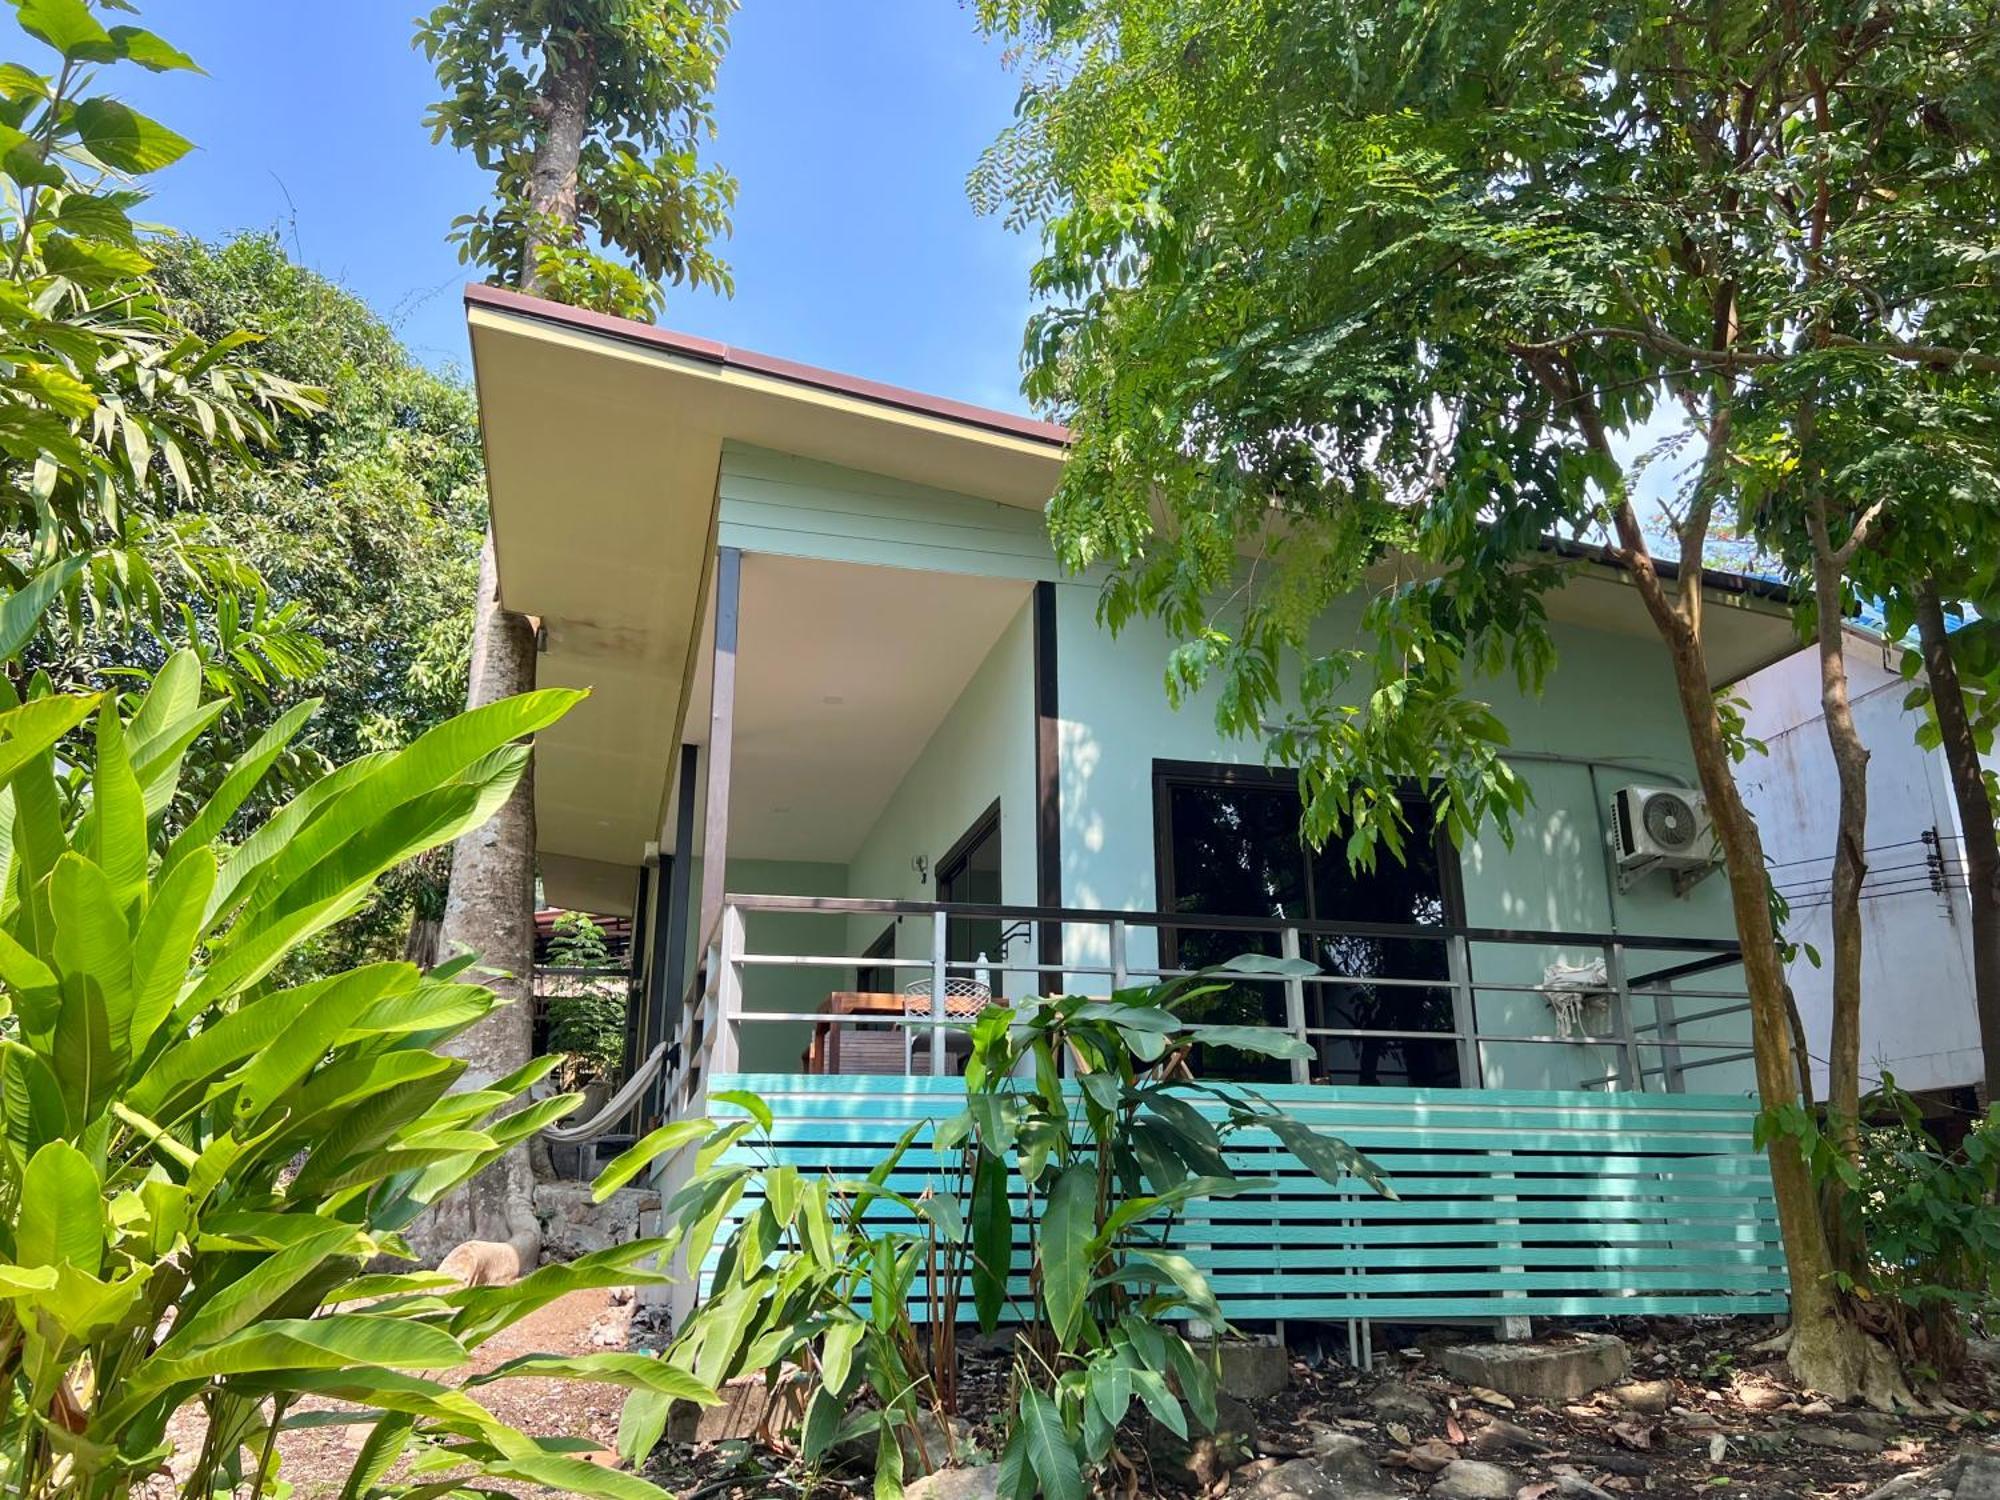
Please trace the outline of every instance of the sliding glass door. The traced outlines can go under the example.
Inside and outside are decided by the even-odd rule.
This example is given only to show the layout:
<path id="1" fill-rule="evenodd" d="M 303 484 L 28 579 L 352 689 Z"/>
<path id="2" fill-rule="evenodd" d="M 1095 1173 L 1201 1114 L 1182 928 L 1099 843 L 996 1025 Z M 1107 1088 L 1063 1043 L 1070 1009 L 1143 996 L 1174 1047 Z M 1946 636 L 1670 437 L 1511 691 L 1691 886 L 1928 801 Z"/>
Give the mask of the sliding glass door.
<path id="1" fill-rule="evenodd" d="M 1158 880 L 1162 910 L 1176 915 L 1267 918 L 1390 929 L 1443 928 L 1457 919 L 1456 855 L 1438 833 L 1426 801 L 1413 792 L 1404 805 L 1410 831 L 1402 864 L 1383 852 L 1372 870 L 1353 870 L 1338 836 L 1316 852 L 1300 838 L 1301 804 L 1295 776 L 1254 768 L 1160 761 L 1154 771 Z M 1341 983 L 1306 986 L 1306 1022 L 1310 1032 L 1350 1031 L 1416 1033 L 1381 1037 L 1314 1035 L 1314 1082 L 1447 1087 L 1460 1085 L 1456 1046 L 1448 1035 L 1453 1021 L 1444 943 L 1390 931 L 1305 933 L 1300 951 Z M 1204 927 L 1197 919 L 1162 932 L 1163 959 L 1172 967 L 1200 968 L 1249 952 L 1278 953 L 1278 935 Z M 1281 1025 L 1286 1021 L 1282 985 L 1243 983 L 1196 1002 L 1208 1020 Z M 1290 1076 L 1285 1064 L 1219 1050 L 1195 1060 L 1206 1076 L 1280 1081 Z"/>

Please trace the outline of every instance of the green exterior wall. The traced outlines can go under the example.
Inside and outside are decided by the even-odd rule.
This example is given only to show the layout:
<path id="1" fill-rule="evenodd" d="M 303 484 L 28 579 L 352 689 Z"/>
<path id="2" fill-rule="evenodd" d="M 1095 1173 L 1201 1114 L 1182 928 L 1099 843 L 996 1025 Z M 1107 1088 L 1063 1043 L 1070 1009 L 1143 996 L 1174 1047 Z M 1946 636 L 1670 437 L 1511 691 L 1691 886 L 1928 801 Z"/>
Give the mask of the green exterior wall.
<path id="1" fill-rule="evenodd" d="M 1534 800 L 1509 845 L 1490 829 L 1461 854 L 1466 921 L 1474 927 L 1725 938 L 1734 934 L 1725 884 L 1718 874 L 1679 899 L 1660 875 L 1618 894 L 1606 859 L 1605 812 L 1612 789 L 1626 781 L 1686 784 L 1693 772 L 1664 652 L 1637 618 L 1630 636 L 1557 624 L 1558 666 L 1541 698 L 1523 697 L 1510 682 L 1493 684 L 1488 695 L 1509 728 Z M 1061 900 L 1066 906 L 1146 912 L 1157 907 L 1152 772 L 1155 759 L 1261 764 L 1261 745 L 1220 736 L 1206 695 L 1172 710 L 1162 680 L 1171 644 L 1155 624 L 1137 622 L 1116 639 L 1096 624 L 1094 582 L 1057 582 Z M 730 890 L 928 900 L 936 890 L 911 867 L 917 854 L 933 865 L 997 797 L 1001 805 L 1003 890 L 1008 903 L 1034 904 L 1036 887 L 1032 604 L 978 666 L 847 867 L 760 861 L 731 866 Z M 750 551 L 1026 580 L 1057 577 L 1039 514 L 755 449 L 728 447 L 720 477 L 721 541 Z M 1497 1043 L 1488 1049 L 1486 1083 L 1496 1088 L 1567 1088 L 1618 1069 L 1616 1049 Z M 873 918 L 845 920 L 768 915 L 752 925 L 751 950 L 796 939 L 791 951 L 860 951 L 882 928 Z M 1538 984 L 1547 963 L 1588 961 L 1593 948 L 1476 946 L 1473 976 L 1488 986 Z M 750 1008 L 811 1010 L 853 975 L 767 970 L 755 975 Z M 1484 1032 L 1544 1036 L 1556 1028 L 1541 997 L 1488 988 L 1478 995 Z M 795 1068 L 805 1028 L 747 1027 L 743 1068 Z M 1747 1063 L 1690 1071 L 1688 1089 L 1726 1092 L 1749 1086 Z M 1066 933 L 1064 957 L 1075 964 L 1107 962 L 1102 928 Z M 906 917 L 898 929 L 898 957 L 929 957 L 928 924 Z M 1328 645 L 1355 638 L 1359 607 L 1332 610 L 1322 629 Z M 1740 1017 L 1687 1028 L 1690 1040 L 1743 1035 Z M 1134 932 L 1127 956 L 1136 968 L 1156 961 L 1151 935 Z M 1673 960 L 1635 949 L 1627 958 L 1634 975 Z M 1690 982 L 1700 989 L 1739 986 L 1731 971 Z M 1034 975 L 1003 976 L 1004 993 L 1033 989 Z M 1717 1000 L 1688 1000 L 1682 1011 L 1711 1008 Z"/>

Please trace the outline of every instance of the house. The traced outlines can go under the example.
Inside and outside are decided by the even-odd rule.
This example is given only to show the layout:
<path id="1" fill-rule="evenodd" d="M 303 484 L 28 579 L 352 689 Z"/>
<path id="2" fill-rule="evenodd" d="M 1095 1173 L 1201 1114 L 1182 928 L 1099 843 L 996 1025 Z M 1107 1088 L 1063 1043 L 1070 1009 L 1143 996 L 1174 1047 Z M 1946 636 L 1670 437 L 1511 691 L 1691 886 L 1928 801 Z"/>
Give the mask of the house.
<path id="1" fill-rule="evenodd" d="M 1664 654 L 1622 574 L 1587 558 L 1551 603 L 1562 660 L 1544 697 L 1492 689 L 1536 801 L 1511 847 L 1491 833 L 1461 850 L 1433 837 L 1368 876 L 1300 845 L 1294 783 L 1262 765 L 1259 745 L 1220 738 L 1204 703 L 1170 709 L 1161 682 L 1169 643 L 1156 628 L 1100 629 L 1095 579 L 1063 576 L 1041 517 L 1064 457 L 1061 429 L 479 287 L 467 294 L 503 598 L 541 623 L 540 683 L 590 686 L 592 697 L 538 743 L 535 787 L 541 876 L 554 903 L 633 916 L 645 974 L 634 1056 L 662 1063 L 639 1106 L 649 1120 L 704 1112 L 718 1090 L 753 1088 L 772 1104 L 788 1161 L 851 1170 L 958 1092 L 952 1031 L 983 998 L 1106 990 L 1255 950 L 1313 958 L 1315 979 L 1235 984 L 1210 1005 L 1306 1037 L 1313 1058 L 1274 1068 L 1232 1053 L 1200 1060 L 1209 1077 L 1242 1079 L 1376 1155 L 1402 1196 L 1328 1187 L 1274 1154 L 1281 1191 L 1218 1205 L 1197 1249 L 1232 1317 L 1369 1320 L 1781 1310 L 1783 1277 L 1768 1178 L 1751 1144 L 1747 1026 L 1725 881 L 1622 880 L 1606 838 L 1609 798 L 1627 782 L 1689 786 L 1692 773 Z M 1791 647 L 1787 612 L 1744 580 L 1715 577 L 1711 629 L 1720 681 L 1747 676 Z M 1324 622 L 1330 639 L 1357 625 L 1345 609 Z"/>
<path id="2" fill-rule="evenodd" d="M 1974 998 L 1962 829 L 1943 752 L 1917 744 L 1923 710 L 1904 706 L 1912 684 L 1900 675 L 1901 649 L 1872 631 L 1848 626 L 1843 645 L 1856 724 L 1870 753 L 1866 874 L 1862 886 L 1863 959 L 1862 1064 L 1864 1089 L 1887 1075 L 1940 1111 L 1977 1111 L 1975 1092 L 1983 1082 L 1981 1043 Z M 1748 758 L 1739 772 L 1746 800 L 1757 816 L 1775 888 L 1791 909 L 1785 933 L 1800 949 L 1787 971 L 1812 1051 L 1814 1072 L 1823 1095 L 1831 1020 L 1831 971 L 1804 950 L 1831 954 L 1830 893 L 1838 809 L 1837 777 L 1825 730 L 1816 648 L 1795 653 L 1752 674 L 1741 685 L 1747 732 L 1765 744 L 1766 754 Z"/>

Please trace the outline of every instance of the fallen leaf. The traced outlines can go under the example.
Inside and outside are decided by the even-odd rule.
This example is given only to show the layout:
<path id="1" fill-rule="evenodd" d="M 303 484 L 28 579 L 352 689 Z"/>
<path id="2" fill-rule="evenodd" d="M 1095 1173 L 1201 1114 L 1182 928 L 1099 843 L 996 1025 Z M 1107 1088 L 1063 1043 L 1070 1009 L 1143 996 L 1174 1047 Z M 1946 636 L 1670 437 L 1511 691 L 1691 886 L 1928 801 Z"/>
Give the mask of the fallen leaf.
<path id="1" fill-rule="evenodd" d="M 1445 1419 L 1446 1437 L 1452 1444 L 1463 1444 L 1466 1440 L 1466 1436 L 1462 1428 L 1453 1415 L 1447 1414 Z"/>
<path id="2" fill-rule="evenodd" d="M 1412 1440 L 1412 1435 L 1408 1427 L 1399 1423 L 1391 1423 L 1386 1425 L 1386 1430 L 1391 1439 L 1398 1444 L 1405 1447 L 1409 1446 Z"/>
<path id="3" fill-rule="evenodd" d="M 1657 1429 L 1649 1425 L 1635 1422 L 1621 1422 L 1610 1425 L 1608 1432 L 1613 1439 L 1630 1448 L 1643 1451 L 1653 1448 Z"/>
<path id="4" fill-rule="evenodd" d="M 1507 1410 L 1514 1410 L 1517 1404 L 1510 1398 L 1503 1394 L 1488 1388 L 1474 1386 L 1468 1389 L 1469 1397 L 1484 1404 Z"/>
<path id="5" fill-rule="evenodd" d="M 1524 1485 L 1517 1490 L 1515 1500 L 1542 1500 L 1558 1488 L 1554 1482 L 1538 1482 Z"/>
<path id="6" fill-rule="evenodd" d="M 1435 1473 L 1458 1459 L 1459 1455 L 1449 1444 L 1437 1439 L 1430 1439 L 1405 1451 L 1389 1454 L 1384 1462 L 1424 1473 Z"/>

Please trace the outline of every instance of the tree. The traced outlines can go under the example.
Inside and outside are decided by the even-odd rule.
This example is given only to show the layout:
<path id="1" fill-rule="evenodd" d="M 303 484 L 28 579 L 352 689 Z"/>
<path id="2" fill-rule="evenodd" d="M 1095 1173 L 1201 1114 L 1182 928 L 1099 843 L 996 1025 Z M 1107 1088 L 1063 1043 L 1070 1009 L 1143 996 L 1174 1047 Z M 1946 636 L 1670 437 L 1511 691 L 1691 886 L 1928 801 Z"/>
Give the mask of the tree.
<path id="1" fill-rule="evenodd" d="M 322 649 L 318 667 L 241 705 L 235 739 L 245 744 L 307 691 L 323 703 L 297 745 L 303 769 L 326 769 L 362 753 L 398 748 L 458 711 L 464 702 L 472 623 L 464 602 L 474 585 L 486 510 L 476 411 L 471 392 L 459 379 L 425 368 L 359 298 L 291 260 L 273 234 L 245 234 L 221 246 L 175 237 L 160 247 L 157 279 L 170 313 L 197 335 L 216 338 L 232 328 L 254 332 L 263 368 L 324 392 L 324 410 L 286 423 L 254 463 L 216 454 L 209 487 L 184 524 L 200 544 L 227 550 L 257 572 Z M 369 958 L 437 956 L 405 939 L 442 900 L 442 857 L 399 868 L 368 909 L 298 953 L 297 964 L 347 967 Z"/>
<path id="2" fill-rule="evenodd" d="M 417 39 L 447 92 L 427 116 L 434 138 L 468 151 L 494 178 L 494 202 L 456 225 L 461 258 L 520 291 L 628 317 L 652 317 L 662 305 L 662 281 L 728 289 L 728 274 L 709 246 L 727 232 L 734 180 L 701 160 L 702 144 L 713 135 L 710 99 L 734 0 L 475 0 L 440 6 L 418 24 Z M 440 933 L 442 949 L 477 951 L 498 984 L 523 1001 L 532 964 L 534 817 L 532 779 L 524 776 L 511 801 L 487 826 L 456 847 Z M 524 1268 L 539 1257 L 528 1154 L 521 1149 L 447 1205 L 422 1233 L 431 1254 L 467 1238 L 504 1243 Z M 502 608 L 490 529 L 478 573 L 469 704 L 475 706 L 525 690 L 533 683 L 534 641 L 526 619 Z M 532 1047 L 524 1003 L 463 1035 L 470 1088 L 522 1065 Z M 615 256 L 590 248 L 590 235 Z"/>
<path id="3" fill-rule="evenodd" d="M 97 89 L 100 69 L 125 63 L 160 72 L 195 67 L 185 54 L 142 27 L 103 25 L 83 0 L 15 0 L 21 30 L 59 55 L 53 74 L 13 62 L 0 72 L 0 425 L 0 582 L 17 591 L 39 586 L 62 593 L 64 607 L 34 639 L 4 642 L 8 673 L 18 683 L 39 669 L 64 682 L 88 681 L 107 660 L 95 647 L 110 642 L 156 666 L 165 658 L 160 637 L 183 629 L 214 684 L 229 691 L 315 666 L 317 650 L 283 610 L 270 610 L 262 581 L 231 552 L 193 538 L 181 524 L 207 486 L 211 457 L 241 458 L 271 442 L 274 419 L 314 408 L 313 391 L 255 368 L 244 356 L 255 335 L 233 328 L 202 338 L 179 327 L 151 280 L 153 243 L 133 218 L 145 199 L 144 180 L 191 149 L 185 138 Z M 169 591 L 202 607 L 175 618 L 165 607 Z"/>
<path id="4" fill-rule="evenodd" d="M 1755 531 L 1766 505 L 1821 506 L 1826 556 L 1839 559 L 1870 513 L 1853 490 L 1870 403 L 1914 374 L 1949 394 L 1963 434 L 2000 363 L 1987 228 L 2000 198 L 1989 151 L 2000 35 L 1986 7 L 1942 2 L 1917 11 L 1722 0 L 1592 9 L 1531 0 L 1398 7 L 1383 0 L 1298 0 L 1251 8 L 1220 0 L 986 0 L 985 19 L 1033 43 L 1019 116 L 973 176 L 976 198 L 1048 226 L 1035 286 L 1049 300 L 1027 336 L 1028 389 L 1070 421 L 1074 446 L 1051 515 L 1065 561 L 1108 564 L 1107 619 L 1152 612 L 1183 637 L 1171 670 L 1178 685 L 1219 680 L 1222 725 L 1245 734 L 1282 715 L 1272 749 L 1300 768 L 1310 835 L 1396 844 L 1395 782 L 1421 774 L 1455 838 L 1519 806 L 1476 682 L 1502 670 L 1533 688 L 1552 659 L 1542 596 L 1568 574 L 1546 539 L 1598 540 L 1631 580 L 1664 645 L 1731 887 L 1792 1292 L 1793 1371 L 1819 1390 L 1884 1400 L 1904 1393 L 1896 1369 L 1844 1302 L 1801 1136 L 1807 1128 L 1760 838 L 1733 779 L 1731 723 L 1709 688 L 1703 558 L 1720 519 Z M 1635 486 L 1644 431 L 1674 431 L 1663 452 L 1681 470 L 1665 516 L 1680 567 L 1655 554 Z M 1325 605 L 1367 581 L 1372 646 L 1315 654 L 1306 632 Z M 1302 665 L 1295 700 L 1281 703 L 1282 660 Z M 1804 471 L 1785 487 L 1776 453 Z"/>

